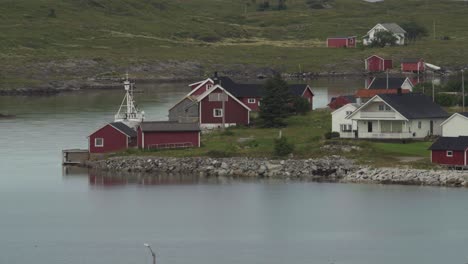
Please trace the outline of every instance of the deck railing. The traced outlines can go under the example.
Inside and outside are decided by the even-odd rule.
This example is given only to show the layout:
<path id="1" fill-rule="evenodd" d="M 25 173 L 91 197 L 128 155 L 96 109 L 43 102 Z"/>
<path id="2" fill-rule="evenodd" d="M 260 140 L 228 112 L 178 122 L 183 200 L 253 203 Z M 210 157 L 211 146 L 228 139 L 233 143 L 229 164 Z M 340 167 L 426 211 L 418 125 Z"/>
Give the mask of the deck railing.
<path id="1" fill-rule="evenodd" d="M 360 138 L 380 139 L 404 139 L 413 138 L 413 134 L 409 132 L 399 132 L 389 133 L 371 132 L 362 132 L 357 136 Z"/>
<path id="2" fill-rule="evenodd" d="M 193 147 L 193 144 L 190 142 L 185 142 L 181 143 L 170 143 L 156 144 L 152 144 L 147 146 L 147 149 L 171 149 L 184 148 L 188 148 Z"/>

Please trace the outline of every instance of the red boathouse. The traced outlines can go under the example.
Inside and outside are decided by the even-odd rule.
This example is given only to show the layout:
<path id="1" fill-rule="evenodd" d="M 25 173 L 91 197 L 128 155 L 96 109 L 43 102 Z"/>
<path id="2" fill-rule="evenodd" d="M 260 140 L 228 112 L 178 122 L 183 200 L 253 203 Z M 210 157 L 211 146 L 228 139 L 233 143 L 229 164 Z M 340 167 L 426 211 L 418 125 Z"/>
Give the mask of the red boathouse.
<path id="1" fill-rule="evenodd" d="M 333 37 L 327 38 L 327 47 L 332 48 L 343 48 L 341 47 L 350 48 L 355 48 L 356 46 L 356 36 L 348 36 L 346 37 Z"/>
<path id="2" fill-rule="evenodd" d="M 376 55 L 373 55 L 365 59 L 365 68 L 367 72 L 380 72 L 388 70 L 386 69 L 391 69 L 393 68 L 392 63 L 393 65 L 393 61 L 389 59 L 385 59 Z"/>
<path id="3" fill-rule="evenodd" d="M 138 138 L 138 147 L 141 149 L 150 149 L 173 148 L 200 147 L 200 127 L 198 123 L 181 123 L 169 121 L 153 121 L 149 122 L 143 122 L 139 125 L 137 130 Z"/>
<path id="4" fill-rule="evenodd" d="M 109 153 L 124 150 L 130 147 L 135 147 L 137 142 L 137 135 L 136 131 L 129 127 L 125 124 L 121 122 L 113 122 L 115 123 L 110 123 L 99 129 L 90 135 L 88 138 L 89 151 L 91 154 L 96 153 Z"/>
<path id="5" fill-rule="evenodd" d="M 421 58 L 406 58 L 408 59 L 403 59 L 401 63 L 401 71 L 404 72 L 424 72 L 425 70 L 425 64 L 423 59 Z"/>
<path id="6" fill-rule="evenodd" d="M 468 136 L 460 136 L 458 137 L 441 137 L 436 141 L 432 144 L 429 150 L 431 150 L 431 162 L 443 165 L 453 166 L 457 167 L 462 166 L 468 166 Z"/>

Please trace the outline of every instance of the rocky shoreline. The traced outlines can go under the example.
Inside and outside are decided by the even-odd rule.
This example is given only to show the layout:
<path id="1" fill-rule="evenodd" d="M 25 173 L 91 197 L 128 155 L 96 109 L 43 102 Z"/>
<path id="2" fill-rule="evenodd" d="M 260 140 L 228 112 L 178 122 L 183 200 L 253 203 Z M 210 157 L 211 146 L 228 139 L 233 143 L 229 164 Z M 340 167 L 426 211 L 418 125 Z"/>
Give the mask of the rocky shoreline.
<path id="1" fill-rule="evenodd" d="M 91 169 L 118 172 L 177 175 L 184 174 L 191 174 L 203 178 L 229 177 L 234 178 L 291 180 L 321 182 L 358 183 L 387 184 L 414 185 L 456 187 L 468 187 L 468 172 L 441 170 L 426 170 L 391 168 L 374 168 L 357 165 L 351 160 L 338 156 L 331 156 L 318 159 L 297 160 L 293 159 L 283 160 L 275 160 L 260 158 L 177 158 L 155 157 L 115 157 L 101 160 L 89 161 L 82 165 Z"/>

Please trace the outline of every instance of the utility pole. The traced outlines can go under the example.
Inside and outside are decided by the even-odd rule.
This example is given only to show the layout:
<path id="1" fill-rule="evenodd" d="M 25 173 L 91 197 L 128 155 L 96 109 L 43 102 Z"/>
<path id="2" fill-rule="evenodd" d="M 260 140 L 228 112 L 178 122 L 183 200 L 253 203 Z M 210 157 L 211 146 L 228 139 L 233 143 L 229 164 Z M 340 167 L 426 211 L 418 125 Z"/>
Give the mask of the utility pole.
<path id="1" fill-rule="evenodd" d="M 434 70 L 432 73 L 432 92 L 433 102 L 435 102 L 435 95 L 434 80 Z"/>
<path id="2" fill-rule="evenodd" d="M 390 88 L 389 87 L 389 71 L 387 68 L 386 73 L 386 89 Z"/>
<path id="3" fill-rule="evenodd" d="M 465 94 L 464 79 L 464 69 L 461 70 L 462 74 L 462 92 L 463 100 L 462 98 L 463 105 L 462 103 L 463 108 L 462 108 L 463 110 L 461 111 L 465 112 Z"/>

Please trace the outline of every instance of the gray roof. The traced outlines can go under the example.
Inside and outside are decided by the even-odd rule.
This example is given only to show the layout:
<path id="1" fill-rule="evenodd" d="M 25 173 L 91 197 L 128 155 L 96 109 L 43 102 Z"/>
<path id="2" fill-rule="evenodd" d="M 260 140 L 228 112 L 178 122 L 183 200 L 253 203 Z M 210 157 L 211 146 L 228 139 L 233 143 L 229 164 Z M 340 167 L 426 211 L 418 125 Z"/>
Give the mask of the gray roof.
<path id="1" fill-rule="evenodd" d="M 395 89 L 402 88 L 403 83 L 404 83 L 407 78 L 405 77 L 389 77 L 388 80 L 388 89 Z M 368 89 L 387 89 L 387 78 L 385 77 L 375 77 Z"/>
<path id="2" fill-rule="evenodd" d="M 407 32 L 397 24 L 395 23 L 382 23 L 380 24 L 388 30 L 394 33 L 399 33 L 406 34 Z"/>
<path id="3" fill-rule="evenodd" d="M 385 94 L 377 95 L 383 100 L 406 118 L 409 119 L 416 119 L 439 118 L 445 118 L 449 116 L 449 114 L 437 104 L 433 102 L 431 98 L 423 94 L 415 93 L 410 93 L 406 94 Z"/>
<path id="4" fill-rule="evenodd" d="M 175 132 L 180 131 L 200 131 L 200 127 L 198 123 L 182 123 L 170 121 L 149 121 L 147 122 L 141 122 L 140 126 L 143 132 L 152 131 L 164 131 L 168 132 L 173 131 Z"/>
<path id="5" fill-rule="evenodd" d="M 462 115 L 468 118 L 468 112 L 459 112 L 458 114 Z"/>
<path id="6" fill-rule="evenodd" d="M 429 150 L 448 150 L 459 151 L 463 151 L 468 148 L 468 136 L 461 136 L 457 137 L 441 137 L 436 140 L 429 148 Z"/>
<path id="7" fill-rule="evenodd" d="M 129 137 L 134 138 L 132 137 L 137 137 L 137 133 L 136 131 L 125 124 L 121 122 L 112 122 L 114 123 L 110 123 L 110 125 L 123 133 Z"/>

